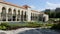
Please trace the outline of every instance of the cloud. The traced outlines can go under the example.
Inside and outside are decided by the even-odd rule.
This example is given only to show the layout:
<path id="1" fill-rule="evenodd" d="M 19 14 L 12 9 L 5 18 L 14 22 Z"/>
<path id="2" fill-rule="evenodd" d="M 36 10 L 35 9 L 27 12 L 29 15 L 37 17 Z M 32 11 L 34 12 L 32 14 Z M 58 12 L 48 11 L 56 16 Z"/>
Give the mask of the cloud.
<path id="1" fill-rule="evenodd" d="M 54 3 L 46 2 L 46 8 L 49 9 L 54 9 L 58 7 L 60 7 L 60 4 L 56 3 Z"/>
<path id="2" fill-rule="evenodd" d="M 33 5 L 29 5 L 31 8 L 31 10 L 35 10 L 40 11 L 40 8 L 36 9 L 37 7 Z"/>
<path id="3" fill-rule="evenodd" d="M 29 6 L 33 9 L 37 8 L 33 5 L 31 5 Z"/>
<path id="4" fill-rule="evenodd" d="M 55 3 L 47 2 L 46 3 L 44 8 L 40 8 L 36 9 L 37 7 L 33 5 L 28 5 L 34 10 L 35 9 L 39 11 L 41 11 L 47 9 L 57 9 L 55 8 L 60 7 L 60 4 L 59 3 Z"/>

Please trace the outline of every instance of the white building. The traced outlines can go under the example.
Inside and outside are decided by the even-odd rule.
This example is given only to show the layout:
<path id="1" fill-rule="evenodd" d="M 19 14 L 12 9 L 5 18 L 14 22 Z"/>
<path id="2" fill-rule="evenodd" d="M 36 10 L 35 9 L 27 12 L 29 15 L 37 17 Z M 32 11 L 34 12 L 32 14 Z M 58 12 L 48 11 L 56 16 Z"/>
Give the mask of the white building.
<path id="1" fill-rule="evenodd" d="M 42 15 L 41 17 L 43 17 L 43 16 L 45 17 L 45 20 L 48 21 L 48 15 L 46 15 L 44 16 L 44 13 L 33 10 L 31 10 L 31 7 L 27 6 L 27 5 L 24 5 L 24 6 L 18 6 L 14 4 L 12 4 L 8 2 L 5 2 L 6 1 L 0 0 L 0 21 L 28 21 L 29 23 L 30 21 L 40 21 L 40 19 L 39 19 L 40 17 L 39 16 Z M 44 18 L 41 18 L 41 20 Z M 43 15 L 42 14 L 43 14 Z"/>

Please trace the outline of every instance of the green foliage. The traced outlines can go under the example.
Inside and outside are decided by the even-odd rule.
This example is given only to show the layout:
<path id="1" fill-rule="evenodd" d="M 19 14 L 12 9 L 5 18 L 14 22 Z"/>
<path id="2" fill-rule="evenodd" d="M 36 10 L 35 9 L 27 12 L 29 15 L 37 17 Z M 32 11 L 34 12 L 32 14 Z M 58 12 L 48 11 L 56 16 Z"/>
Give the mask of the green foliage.
<path id="1" fill-rule="evenodd" d="M 49 15 L 49 18 L 60 18 L 60 8 L 56 8 L 55 10 L 47 9 L 44 11 L 44 13 Z"/>
<path id="2" fill-rule="evenodd" d="M 53 24 L 46 24 L 46 26 L 53 26 Z"/>
<path id="3" fill-rule="evenodd" d="M 22 28 L 26 27 L 31 28 L 41 27 L 46 26 L 53 26 L 50 24 L 46 24 L 45 26 L 43 22 L 25 22 L 23 23 L 1 23 L 0 25 L 0 29 L 3 30 L 11 30 L 15 29 Z"/>
<path id="4" fill-rule="evenodd" d="M 1 23 L 0 25 L 2 26 L 6 26 L 7 28 L 8 24 L 9 23 Z"/>
<path id="5" fill-rule="evenodd" d="M 0 26 L 0 30 L 6 30 L 6 26 Z"/>
<path id="6" fill-rule="evenodd" d="M 32 28 L 37 27 L 41 27 L 41 25 L 37 23 L 29 23 L 25 26 L 30 27 L 34 27 Z"/>
<path id="7" fill-rule="evenodd" d="M 0 26 L 0 29 L 2 29 L 2 26 Z"/>
<path id="8" fill-rule="evenodd" d="M 51 29 L 60 29 L 60 23 L 56 24 L 54 24 Z"/>

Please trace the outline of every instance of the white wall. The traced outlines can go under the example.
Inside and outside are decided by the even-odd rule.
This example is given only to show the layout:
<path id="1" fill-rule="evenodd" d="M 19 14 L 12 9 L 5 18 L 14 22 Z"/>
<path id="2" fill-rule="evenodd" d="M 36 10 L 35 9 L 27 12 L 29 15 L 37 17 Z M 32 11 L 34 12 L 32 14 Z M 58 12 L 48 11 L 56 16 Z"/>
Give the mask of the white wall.
<path id="1" fill-rule="evenodd" d="M 43 14 L 43 17 L 45 17 L 45 21 L 48 21 L 49 20 L 49 16 L 47 14 Z"/>
<path id="2" fill-rule="evenodd" d="M 27 21 L 30 22 L 31 20 L 31 10 L 32 9 L 28 8 L 27 12 L 28 18 L 27 16 Z"/>

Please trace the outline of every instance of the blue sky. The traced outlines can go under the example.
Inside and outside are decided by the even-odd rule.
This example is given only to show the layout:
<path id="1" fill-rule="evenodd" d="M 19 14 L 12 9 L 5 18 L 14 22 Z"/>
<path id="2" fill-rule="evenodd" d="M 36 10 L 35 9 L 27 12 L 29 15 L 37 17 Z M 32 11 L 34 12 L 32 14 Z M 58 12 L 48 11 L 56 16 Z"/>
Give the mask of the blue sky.
<path id="1" fill-rule="evenodd" d="M 55 9 L 56 7 L 60 7 L 60 0 L 6 0 L 4 1 L 10 2 L 14 4 L 21 5 L 19 6 L 25 5 L 29 5 L 27 6 L 33 7 L 31 8 L 35 10 L 39 10 L 50 9 Z"/>

